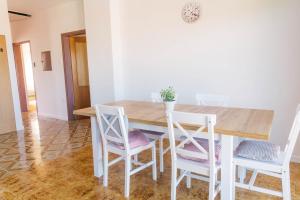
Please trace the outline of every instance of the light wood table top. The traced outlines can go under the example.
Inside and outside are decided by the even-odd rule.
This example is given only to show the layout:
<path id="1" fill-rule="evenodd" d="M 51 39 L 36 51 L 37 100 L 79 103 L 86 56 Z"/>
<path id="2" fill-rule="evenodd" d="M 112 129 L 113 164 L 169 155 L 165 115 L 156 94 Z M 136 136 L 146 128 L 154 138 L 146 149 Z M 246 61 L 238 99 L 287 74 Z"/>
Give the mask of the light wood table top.
<path id="1" fill-rule="evenodd" d="M 274 114 L 273 110 L 263 110 L 243 108 L 219 107 L 188 105 L 178 104 L 174 107 L 176 111 L 190 112 L 195 113 L 216 114 L 217 119 L 217 123 L 215 127 L 215 132 L 222 134 L 235 136 L 252 139 L 269 140 Z M 167 127 L 167 123 L 165 115 L 165 111 L 163 103 L 157 103 L 138 101 L 117 101 L 119 102 L 108 103 L 107 105 L 121 106 L 124 107 L 125 112 L 130 122 L 134 122 L 152 125 Z M 94 109 L 92 107 L 73 111 L 75 115 L 94 117 L 96 114 Z"/>

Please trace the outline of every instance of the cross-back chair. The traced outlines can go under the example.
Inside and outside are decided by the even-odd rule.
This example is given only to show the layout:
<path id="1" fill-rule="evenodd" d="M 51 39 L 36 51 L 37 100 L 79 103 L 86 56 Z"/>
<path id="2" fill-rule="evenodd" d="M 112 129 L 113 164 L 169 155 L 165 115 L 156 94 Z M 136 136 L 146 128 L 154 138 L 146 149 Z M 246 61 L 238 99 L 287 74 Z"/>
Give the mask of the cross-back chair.
<path id="1" fill-rule="evenodd" d="M 164 143 L 163 145 L 164 139 L 165 137 L 166 139 L 168 135 L 167 132 L 163 132 L 146 130 L 141 129 L 147 137 L 152 139 L 154 140 L 158 140 L 159 142 L 159 152 L 160 168 L 160 172 L 164 172 L 164 155 L 168 152 L 170 148 L 169 147 L 165 149 L 164 148 Z M 161 103 L 163 102 L 161 97 L 159 93 L 157 93 L 153 92 L 152 94 L 151 92 L 151 101 L 154 103 Z M 135 156 L 135 160 L 137 161 L 138 160 L 137 156 Z"/>
<path id="2" fill-rule="evenodd" d="M 118 107 L 102 105 L 95 105 L 97 120 L 100 130 L 103 147 L 104 173 L 103 178 L 103 184 L 106 188 L 108 184 L 108 171 L 109 167 L 115 164 L 120 161 L 125 160 L 125 198 L 129 197 L 130 189 L 130 176 L 148 167 L 152 166 L 152 175 L 153 180 L 157 180 L 156 167 L 156 152 L 155 141 L 150 141 L 141 131 L 137 130 L 129 131 L 127 127 L 125 118 L 124 110 L 122 107 Z M 132 156 L 136 155 L 148 149 L 152 149 L 152 160 L 147 163 L 143 163 L 136 161 L 132 160 Z M 109 152 L 120 156 L 119 157 L 109 162 L 108 156 Z M 133 170 L 132 164 L 136 165 L 138 167 Z"/>
<path id="3" fill-rule="evenodd" d="M 220 169 L 220 148 L 215 141 L 214 134 L 214 127 L 216 123 L 216 116 L 203 114 L 187 113 L 174 111 L 168 114 L 168 122 L 169 138 L 170 142 L 172 163 L 171 194 L 171 199 L 176 200 L 176 188 L 182 179 L 186 177 L 186 185 L 189 189 L 191 186 L 191 178 L 209 181 L 209 200 L 213 200 L 220 190 L 220 184 L 217 179 L 217 174 Z M 204 139 L 198 139 L 194 138 L 198 133 L 202 133 L 207 130 L 208 140 Z M 195 131 L 186 130 L 186 125 L 192 125 L 200 128 Z M 176 141 L 175 136 L 175 130 L 176 132 L 176 136 L 179 136 L 183 139 L 180 141 Z M 180 174 L 177 179 L 177 170 L 180 169 Z"/>
<path id="4" fill-rule="evenodd" d="M 208 94 L 196 94 L 196 99 L 197 105 L 210 106 L 221 106 L 225 107 L 228 106 L 229 102 L 229 97 L 227 96 L 222 95 Z"/>
<path id="5" fill-rule="evenodd" d="M 260 160 L 247 158 L 239 156 L 239 152 L 244 151 L 248 149 L 257 149 L 254 151 L 259 151 L 259 148 L 252 148 L 251 145 L 255 145 L 260 147 L 274 145 L 269 143 L 264 143 L 260 142 L 258 145 L 254 143 L 248 144 L 246 148 L 246 140 L 244 144 L 242 142 L 237 149 L 236 155 L 234 159 L 234 165 L 253 170 L 253 172 L 250 180 L 248 183 L 240 182 L 235 183 L 236 187 L 238 187 L 254 191 L 268 194 L 276 196 L 281 197 L 285 200 L 291 200 L 290 179 L 290 162 L 292 155 L 294 149 L 299 135 L 300 129 L 300 106 L 299 104 L 297 111 L 288 139 L 288 141 L 284 150 L 279 152 L 278 158 L 272 161 L 268 160 L 258 159 Z M 282 183 L 282 191 L 276 191 L 256 186 L 255 185 L 256 178 L 259 173 L 262 174 L 278 178 L 280 178 Z M 276 152 L 272 152 L 269 150 L 271 152 L 263 152 L 265 153 L 269 153 L 270 155 L 277 154 Z M 248 152 L 251 154 L 257 154 L 254 152 Z"/>

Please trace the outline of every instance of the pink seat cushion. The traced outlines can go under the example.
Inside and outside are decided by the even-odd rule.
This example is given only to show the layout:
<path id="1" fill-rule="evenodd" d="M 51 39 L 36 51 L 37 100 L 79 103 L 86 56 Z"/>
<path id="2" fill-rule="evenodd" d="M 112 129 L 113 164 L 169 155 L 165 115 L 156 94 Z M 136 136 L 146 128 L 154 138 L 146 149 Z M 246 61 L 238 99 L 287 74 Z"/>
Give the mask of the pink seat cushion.
<path id="1" fill-rule="evenodd" d="M 216 163 L 219 164 L 220 164 L 221 160 L 221 146 L 219 142 L 217 140 L 215 143 L 215 153 Z M 190 151 L 197 152 L 202 152 L 191 142 L 189 143 L 184 145 L 183 149 Z M 209 152 L 209 144 L 207 139 L 196 139 L 197 142 L 208 152 Z M 179 156 L 185 159 L 186 159 L 203 163 L 205 163 L 209 164 L 209 160 L 205 160 L 193 157 L 186 156 L 181 155 Z"/>
<path id="2" fill-rule="evenodd" d="M 128 136 L 128 140 L 130 148 L 131 149 L 133 149 L 141 146 L 145 146 L 149 144 L 150 143 L 148 139 L 143 133 L 142 131 L 138 130 L 132 130 L 134 131 L 130 131 Z M 115 146 L 120 149 L 124 150 L 125 148 L 123 144 L 112 144 Z"/>

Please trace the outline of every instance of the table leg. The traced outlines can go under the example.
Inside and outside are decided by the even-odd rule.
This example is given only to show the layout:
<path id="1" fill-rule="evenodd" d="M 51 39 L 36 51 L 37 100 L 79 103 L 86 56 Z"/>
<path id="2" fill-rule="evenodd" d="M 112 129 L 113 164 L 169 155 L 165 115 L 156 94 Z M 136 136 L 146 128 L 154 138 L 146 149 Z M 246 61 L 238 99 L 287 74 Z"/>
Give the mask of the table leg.
<path id="1" fill-rule="evenodd" d="M 92 138 L 93 156 L 94 172 L 94 176 L 98 177 L 98 178 L 102 176 L 103 174 L 103 158 L 102 145 L 101 140 L 99 126 L 98 128 L 96 117 L 91 117 L 91 124 Z"/>
<path id="2" fill-rule="evenodd" d="M 222 136 L 222 148 L 221 157 L 222 161 L 221 170 L 221 200 L 231 200 L 235 199 L 234 188 L 234 177 L 235 177 L 233 173 L 233 136 L 223 135 Z"/>

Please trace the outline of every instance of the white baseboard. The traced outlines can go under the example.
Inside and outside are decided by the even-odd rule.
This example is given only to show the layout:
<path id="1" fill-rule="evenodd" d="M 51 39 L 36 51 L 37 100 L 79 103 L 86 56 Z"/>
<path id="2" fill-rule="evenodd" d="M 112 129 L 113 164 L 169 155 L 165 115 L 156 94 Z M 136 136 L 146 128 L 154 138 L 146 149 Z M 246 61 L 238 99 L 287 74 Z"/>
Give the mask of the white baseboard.
<path id="1" fill-rule="evenodd" d="M 68 118 L 64 116 L 52 114 L 44 113 L 38 113 L 38 116 L 49 118 L 52 118 L 65 121 L 68 121 Z"/>
<path id="2" fill-rule="evenodd" d="M 293 162 L 300 163 L 300 156 L 293 156 L 292 159 Z"/>

